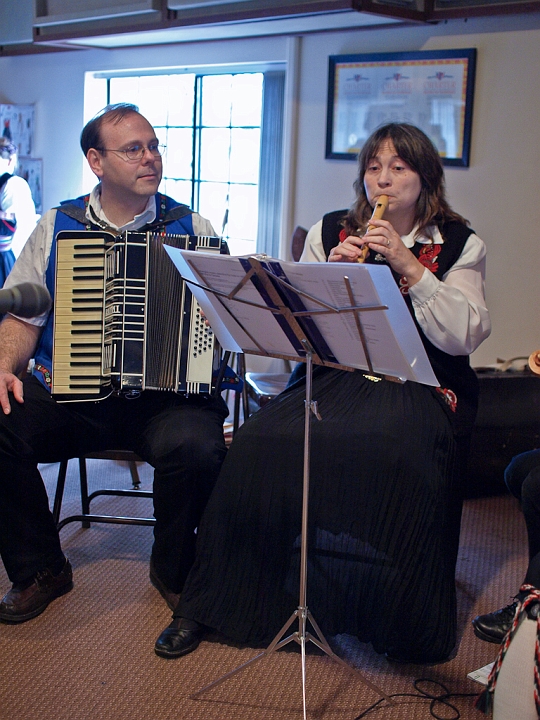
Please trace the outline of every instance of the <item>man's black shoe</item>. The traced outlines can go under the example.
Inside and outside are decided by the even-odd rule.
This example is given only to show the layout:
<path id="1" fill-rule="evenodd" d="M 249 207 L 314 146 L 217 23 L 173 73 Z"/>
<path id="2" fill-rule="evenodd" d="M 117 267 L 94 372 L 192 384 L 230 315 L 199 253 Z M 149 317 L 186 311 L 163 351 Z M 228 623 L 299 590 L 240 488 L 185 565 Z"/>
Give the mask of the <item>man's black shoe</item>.
<path id="1" fill-rule="evenodd" d="M 150 561 L 150 567 L 149 576 L 151 583 L 158 591 L 164 599 L 171 610 L 174 611 L 180 599 L 180 594 L 169 590 L 158 576 L 155 569 L 152 559 Z"/>
<path id="2" fill-rule="evenodd" d="M 0 603 L 0 621 L 7 623 L 21 623 L 31 619 L 42 613 L 54 599 L 67 593 L 73 588 L 72 567 L 66 558 L 64 566 L 57 575 L 53 575 L 50 569 L 46 569 L 37 573 L 31 584 L 24 583 L 23 587 L 14 584 L 12 588 L 2 599 Z"/>
<path id="3" fill-rule="evenodd" d="M 517 598 L 513 603 L 491 613 L 477 616 L 472 622 L 474 632 L 477 637 L 487 642 L 500 644 L 511 627 L 514 619 L 518 603 Z"/>
<path id="4" fill-rule="evenodd" d="M 193 651 L 198 647 L 205 631 L 205 627 L 197 622 L 183 618 L 174 618 L 170 625 L 163 631 L 157 640 L 155 646 L 155 652 L 158 656 L 169 659 L 180 657 Z"/>

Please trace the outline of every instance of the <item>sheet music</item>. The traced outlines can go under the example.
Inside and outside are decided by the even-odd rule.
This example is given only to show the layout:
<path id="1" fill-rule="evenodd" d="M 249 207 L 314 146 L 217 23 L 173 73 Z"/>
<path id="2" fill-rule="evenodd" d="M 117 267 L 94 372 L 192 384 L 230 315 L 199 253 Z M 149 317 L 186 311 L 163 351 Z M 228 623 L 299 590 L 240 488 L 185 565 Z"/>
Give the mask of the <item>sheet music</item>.
<path id="1" fill-rule="evenodd" d="M 372 365 L 376 372 L 437 386 L 438 382 L 434 374 L 414 322 L 388 267 L 354 263 L 281 263 L 288 278 L 294 287 L 338 308 L 347 308 L 351 306 L 344 278 L 349 277 L 355 304 L 360 307 L 387 306 L 386 310 L 363 311 L 359 313 Z M 367 369 L 368 365 L 365 353 L 359 337 L 353 311 L 334 314 L 312 316 L 339 363 L 359 369 Z M 307 309 L 318 309 L 315 302 L 303 299 Z M 307 266 L 311 267 L 308 273 L 303 269 Z"/>
<path id="2" fill-rule="evenodd" d="M 357 312 L 374 372 L 435 386 L 439 384 L 434 374 L 414 322 L 388 267 L 365 264 L 339 263 L 298 263 L 266 258 L 260 261 L 271 271 L 286 279 L 299 294 L 293 303 L 295 309 L 301 304 L 308 310 L 319 311 L 310 316 L 337 362 L 347 367 L 368 371 L 369 365 L 351 306 L 366 308 Z M 248 280 L 235 297 L 249 303 L 221 297 L 196 287 L 190 286 L 224 349 L 240 352 L 259 352 L 261 346 L 271 356 L 288 355 L 302 360 L 302 349 L 289 339 L 272 313 L 260 307 L 264 302 L 252 281 Z M 242 265 L 246 258 L 180 250 L 164 246 L 186 281 L 192 280 L 214 291 L 230 294 L 247 275 Z M 349 281 L 353 296 L 351 302 L 345 278 Z M 317 353 L 317 342 L 308 337 Z M 387 309 L 367 310 L 382 305 Z M 291 295 L 292 289 L 283 294 Z M 327 312 L 321 312 L 326 304 Z"/>

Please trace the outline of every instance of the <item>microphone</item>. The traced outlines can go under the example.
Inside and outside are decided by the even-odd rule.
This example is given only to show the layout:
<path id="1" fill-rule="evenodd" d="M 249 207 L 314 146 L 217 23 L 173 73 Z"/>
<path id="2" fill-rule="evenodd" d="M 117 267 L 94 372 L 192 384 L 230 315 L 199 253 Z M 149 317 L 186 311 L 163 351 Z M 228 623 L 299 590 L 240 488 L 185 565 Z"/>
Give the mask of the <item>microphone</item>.
<path id="1" fill-rule="evenodd" d="M 0 314 L 11 313 L 17 316 L 28 318 L 34 317 L 40 315 L 49 309 L 52 305 L 52 301 L 48 290 L 44 287 L 35 283 L 25 282 L 6 289 L 0 289 Z"/>

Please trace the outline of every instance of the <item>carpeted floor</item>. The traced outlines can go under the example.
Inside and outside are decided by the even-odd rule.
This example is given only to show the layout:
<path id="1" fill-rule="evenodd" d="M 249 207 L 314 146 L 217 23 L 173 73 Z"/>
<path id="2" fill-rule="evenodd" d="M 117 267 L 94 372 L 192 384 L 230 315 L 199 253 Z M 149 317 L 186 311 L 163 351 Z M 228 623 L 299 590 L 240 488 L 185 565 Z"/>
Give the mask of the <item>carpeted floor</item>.
<path id="1" fill-rule="evenodd" d="M 293 720 L 302 718 L 301 657 L 295 642 L 192 700 L 190 695 L 253 657 L 257 651 L 223 644 L 216 638 L 203 641 L 198 651 L 174 662 L 161 659 L 152 652 L 155 639 L 170 620 L 170 612 L 148 579 L 148 562 L 152 539 L 152 527 L 95 524 L 87 530 L 72 522 L 61 531 L 63 546 L 74 567 L 75 589 L 53 603 L 43 615 L 19 626 L 0 625 L 0 720 L 233 720 Z M 455 658 L 442 665 L 431 667 L 393 665 L 351 637 L 328 638 L 336 653 L 362 674 L 357 677 L 324 655 L 310 654 L 306 659 L 306 689 L 308 718 L 330 720 L 355 720 L 379 698 L 363 681 L 363 676 L 389 694 L 414 692 L 413 680 L 425 677 L 443 684 L 451 693 L 476 694 L 482 688 L 466 675 L 494 660 L 498 647 L 475 639 L 469 621 L 476 614 L 496 609 L 510 601 L 521 581 L 527 562 L 525 526 L 515 501 L 507 495 L 466 501 L 457 576 L 460 626 L 460 641 Z M 390 708 L 385 700 L 367 716 L 375 719 L 414 720 L 431 717 L 428 699 L 402 697 Z M 89 484 L 128 487 L 131 483 L 127 466 L 118 462 L 89 460 Z M 96 498 L 93 512 L 151 515 L 149 499 Z M 486 718 L 472 706 L 472 697 L 457 697 L 451 700 L 460 714 L 439 705 L 435 711 L 440 718 Z M 70 462 L 63 516 L 79 511 L 75 460 Z M 55 488 L 58 465 L 41 466 L 51 497 Z M 144 488 L 151 486 L 151 469 L 143 464 L 139 467 Z M 10 587 L 4 571 L 0 566 L 0 589 Z M 435 692 L 435 686 L 421 686 Z"/>

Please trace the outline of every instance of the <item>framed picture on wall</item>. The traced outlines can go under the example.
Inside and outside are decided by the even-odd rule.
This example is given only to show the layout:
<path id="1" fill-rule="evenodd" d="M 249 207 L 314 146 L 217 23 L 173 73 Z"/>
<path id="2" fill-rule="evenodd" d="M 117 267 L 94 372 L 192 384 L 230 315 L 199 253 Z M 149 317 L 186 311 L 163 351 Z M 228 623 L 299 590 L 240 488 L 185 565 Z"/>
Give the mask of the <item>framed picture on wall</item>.
<path id="1" fill-rule="evenodd" d="M 26 157 L 31 156 L 33 152 L 34 132 L 34 105 L 22 105 L 0 104 L 0 132 L 2 136 L 14 143 L 17 147 L 19 157 Z"/>
<path id="2" fill-rule="evenodd" d="M 29 184 L 37 213 L 42 214 L 42 160 L 35 158 L 18 157 L 18 161 L 17 165 L 16 174 L 24 178 Z"/>
<path id="3" fill-rule="evenodd" d="M 329 56 L 326 150 L 326 159 L 355 160 L 365 141 L 376 128 L 388 122 L 407 122 L 417 126 L 429 136 L 438 150 L 444 165 L 469 167 L 476 58 L 476 48 L 469 49 Z"/>

